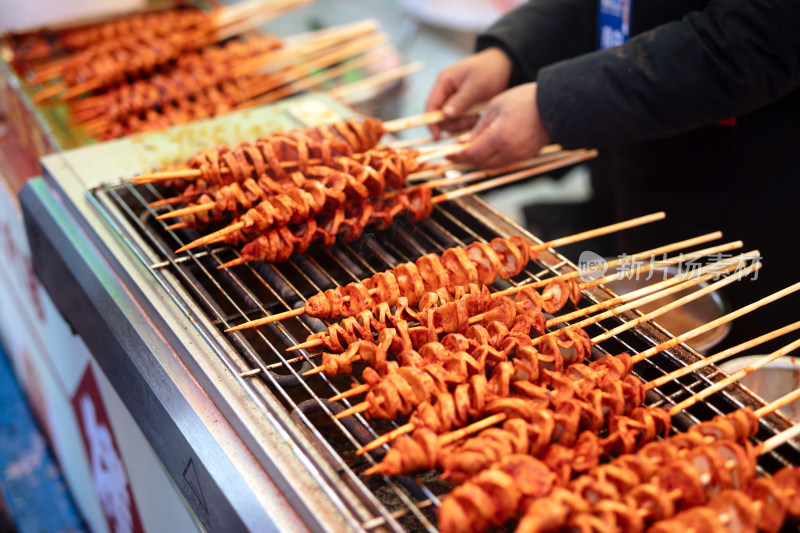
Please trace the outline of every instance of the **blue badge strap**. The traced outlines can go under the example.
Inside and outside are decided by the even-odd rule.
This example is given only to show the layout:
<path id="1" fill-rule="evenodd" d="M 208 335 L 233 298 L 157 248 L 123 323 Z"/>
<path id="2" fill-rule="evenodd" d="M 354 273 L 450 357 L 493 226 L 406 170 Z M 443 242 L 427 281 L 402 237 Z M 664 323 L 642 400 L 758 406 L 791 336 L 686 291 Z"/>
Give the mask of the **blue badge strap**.
<path id="1" fill-rule="evenodd" d="M 626 42 L 630 34 L 630 17 L 632 5 L 632 0 L 598 0 L 598 49 L 603 49 L 621 45 Z"/>

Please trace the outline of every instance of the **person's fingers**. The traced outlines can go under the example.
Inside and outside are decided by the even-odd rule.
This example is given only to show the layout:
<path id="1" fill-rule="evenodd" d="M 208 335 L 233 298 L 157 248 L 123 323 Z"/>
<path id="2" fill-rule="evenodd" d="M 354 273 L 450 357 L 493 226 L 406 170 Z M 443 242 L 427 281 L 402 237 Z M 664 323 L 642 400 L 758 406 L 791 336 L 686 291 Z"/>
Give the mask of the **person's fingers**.
<path id="1" fill-rule="evenodd" d="M 517 159 L 509 159 L 508 155 L 504 151 L 496 148 L 493 152 L 487 155 L 485 159 L 481 161 L 480 166 L 483 168 L 492 168 L 501 167 L 509 164 L 513 162 L 517 161 Z"/>
<path id="2" fill-rule="evenodd" d="M 483 102 L 485 90 L 480 81 L 471 76 L 459 85 L 458 89 L 449 97 L 442 107 L 442 110 L 447 117 L 452 118 L 456 118 L 460 117 L 470 108 L 474 105 Z"/>
<path id="3" fill-rule="evenodd" d="M 445 69 L 438 77 L 429 95 L 426 105 L 426 111 L 428 112 L 442 109 L 448 99 L 458 88 L 458 84 L 452 69 Z M 442 127 L 437 123 L 429 125 L 429 129 L 433 137 L 438 140 L 441 135 Z"/>
<path id="4" fill-rule="evenodd" d="M 482 125 L 480 120 L 475 128 L 470 132 L 459 137 L 459 141 L 468 143 L 468 146 L 462 151 L 454 155 L 451 159 L 457 162 L 472 163 L 483 167 L 485 159 L 495 154 L 498 149 L 502 149 L 496 141 L 496 126 L 491 122 L 487 122 Z"/>
<path id="5" fill-rule="evenodd" d="M 438 76 L 429 94 L 426 104 L 426 111 L 432 111 L 441 109 L 452 95 L 457 91 L 461 83 L 462 76 L 458 74 L 457 69 L 453 67 L 449 67 L 442 71 Z"/>
<path id="6" fill-rule="evenodd" d="M 428 128 L 434 140 L 438 140 L 441 138 L 442 128 L 438 123 L 428 124 Z"/>

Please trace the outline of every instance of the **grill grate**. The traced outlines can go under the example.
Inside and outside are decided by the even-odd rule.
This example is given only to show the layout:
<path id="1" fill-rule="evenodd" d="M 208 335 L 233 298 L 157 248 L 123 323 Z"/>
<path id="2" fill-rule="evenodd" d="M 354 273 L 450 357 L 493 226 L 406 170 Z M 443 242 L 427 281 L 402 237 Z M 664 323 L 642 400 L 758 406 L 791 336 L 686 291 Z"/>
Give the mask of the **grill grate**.
<path id="1" fill-rule="evenodd" d="M 154 185 L 105 184 L 89 192 L 92 201 L 177 304 L 191 317 L 190 308 L 198 308 L 219 332 L 242 322 L 302 306 L 307 297 L 329 288 L 356 281 L 428 253 L 479 240 L 486 241 L 513 231 L 523 233 L 481 201 L 473 197 L 437 206 L 431 217 L 415 225 L 399 222 L 383 232 L 366 234 L 357 241 L 328 249 L 312 246 L 307 254 L 278 265 L 253 263 L 221 271 L 215 267 L 238 256 L 238 252 L 227 246 L 212 246 L 176 256 L 172 251 L 198 236 L 190 230 L 168 230 L 149 203 L 164 197 L 163 191 Z M 353 453 L 360 446 L 398 425 L 395 421 L 368 421 L 360 415 L 340 421 L 332 416 L 351 403 L 333 404 L 324 399 L 349 388 L 349 376 L 329 377 L 320 373 L 306 380 L 299 375 L 316 365 L 306 352 L 288 355 L 284 350 L 327 326 L 322 320 L 302 316 L 263 327 L 224 335 L 236 351 L 251 367 L 241 372 L 224 349 L 215 351 L 239 377 L 253 400 L 264 411 L 263 394 L 272 394 L 279 400 L 319 453 L 341 477 L 326 489 L 344 512 L 353 517 L 354 526 L 366 530 L 380 528 L 398 531 L 435 531 L 435 509 L 450 486 L 431 472 L 417 476 L 364 478 L 358 474 L 375 462 L 369 455 L 358 457 Z M 675 426 L 680 429 L 746 405 L 759 406 L 764 404 L 742 387 L 734 386 L 721 391 L 675 418 Z M 669 407 L 727 375 L 713 366 L 654 389 L 647 395 L 647 405 Z M 640 352 L 667 339 L 669 334 L 654 324 L 644 324 L 597 345 L 599 353 Z M 647 382 L 695 361 L 699 355 L 683 344 L 636 364 L 633 373 Z M 499 290 L 532 281 L 545 279 L 575 267 L 566 258 L 554 253 L 543 253 L 529 268 L 507 282 L 497 281 L 492 288 Z M 800 463 L 800 453 L 793 443 L 780 448 L 759 461 L 762 474 L 788 465 Z M 790 424 L 783 416 L 773 415 L 763 420 L 758 439 L 763 441 Z M 586 328 L 591 336 L 602 333 L 637 315 L 629 313 Z M 590 305 L 609 296 L 604 290 L 585 291 L 581 305 Z M 261 380 L 265 387 L 248 387 L 252 380 Z M 316 465 L 309 459 L 309 470 L 316 471 Z"/>

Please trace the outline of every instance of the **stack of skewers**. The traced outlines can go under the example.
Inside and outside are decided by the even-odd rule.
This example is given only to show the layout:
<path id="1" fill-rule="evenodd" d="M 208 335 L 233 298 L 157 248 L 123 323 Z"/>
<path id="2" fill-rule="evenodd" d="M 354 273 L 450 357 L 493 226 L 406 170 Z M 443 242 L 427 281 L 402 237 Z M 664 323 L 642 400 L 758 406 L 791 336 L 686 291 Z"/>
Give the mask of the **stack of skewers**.
<path id="1" fill-rule="evenodd" d="M 619 259 L 625 270 L 580 283 L 576 279 L 594 273 L 578 271 L 500 291 L 491 289 L 495 280 L 513 278 L 544 248 L 618 230 L 618 226 L 536 246 L 517 237 L 449 249 L 308 299 L 305 307 L 236 326 L 231 332 L 305 314 L 330 321 L 329 327 L 293 349 L 317 351 L 300 356 L 298 360 L 321 362 L 305 376 L 324 373 L 330 376 L 361 373 L 351 389 L 329 399 L 333 402 L 364 398 L 335 415 L 409 421 L 355 452 L 374 453 L 390 444 L 381 461 L 364 470 L 364 475 L 396 476 L 437 468 L 456 487 L 440 501 L 437 526 L 442 532 L 481 531 L 519 519 L 518 531 L 667 531 L 668 527 L 690 528 L 703 519 L 723 531 L 778 531 L 786 515 L 800 510 L 796 488 L 800 470 L 788 468 L 773 479 L 755 479 L 756 459 L 798 434 L 798 427 L 754 447 L 748 440 L 758 431 L 759 418 L 800 397 L 800 390 L 756 411 L 745 408 L 690 429 L 688 433 L 671 435 L 673 417 L 750 373 L 800 347 L 798 339 L 738 373 L 708 387 L 668 409 L 644 406 L 647 391 L 800 328 L 799 321 L 646 383 L 631 373 L 635 364 L 800 289 L 799 283 L 639 354 L 624 353 L 592 360 L 592 346 L 711 292 L 744 279 L 760 268 L 758 251 L 742 254 L 668 279 L 631 294 L 580 308 L 581 290 L 655 268 L 729 252 L 743 243 L 735 242 L 650 263 L 645 259 L 718 238 L 714 233 Z M 704 282 L 710 284 L 659 309 L 591 338 L 585 327 Z"/>
<path id="2" fill-rule="evenodd" d="M 319 362 L 303 375 L 359 376 L 350 389 L 329 399 L 347 404 L 335 416 L 402 421 L 399 426 L 355 452 L 371 463 L 362 475 L 396 476 L 434 469 L 455 486 L 438 504 L 438 528 L 444 532 L 480 531 L 512 522 L 522 533 L 553 531 L 778 531 L 788 515 L 800 516 L 800 468 L 786 468 L 771 478 L 756 478 L 757 459 L 800 434 L 800 425 L 759 444 L 751 444 L 762 418 L 800 397 L 800 390 L 756 410 L 744 408 L 675 434 L 671 418 L 800 346 L 798 339 L 741 371 L 699 391 L 668 409 L 644 406 L 647 391 L 799 329 L 799 321 L 645 383 L 632 372 L 634 365 L 800 289 L 800 282 L 638 354 L 599 355 L 593 346 L 729 284 L 740 282 L 761 268 L 759 251 L 730 255 L 743 244 L 738 241 L 686 253 L 689 248 L 720 238 L 717 232 L 623 257 L 603 266 L 620 269 L 604 276 L 592 268 L 498 290 L 495 281 L 516 278 L 544 250 L 660 220 L 663 212 L 540 244 L 518 236 L 454 247 L 309 298 L 303 307 L 240 324 L 227 330 L 231 333 L 305 315 L 327 321 L 328 328 L 289 350 L 302 354 L 286 362 Z M 433 197 L 432 188 L 510 172 L 499 180 L 504 183 L 593 157 L 590 151 L 565 152 L 554 146 L 545 154 L 510 168 L 462 173 L 457 177 L 438 177 L 458 166 L 431 162 L 462 146 L 418 150 L 378 145 L 384 133 L 442 118 L 436 114 L 384 123 L 371 119 L 353 120 L 198 153 L 183 167 L 138 177 L 137 183 L 160 183 L 175 193 L 152 204 L 159 208 L 186 205 L 158 217 L 181 219 L 168 228 L 211 231 L 177 252 L 222 242 L 240 246 L 240 257 L 219 267 L 227 268 L 251 261 L 281 261 L 319 241 L 326 245 L 357 238 L 368 224 L 383 228 L 402 212 L 413 221 L 428 215 L 434 203 L 496 185 L 495 179 Z M 654 269 L 726 254 L 731 256 L 628 294 L 581 307 L 583 290 Z M 593 337 L 590 326 L 702 283 L 707 286 Z M 410 180 L 434 179 L 409 186 Z"/>
<path id="3" fill-rule="evenodd" d="M 404 77 L 420 69 L 421 63 L 406 64 L 353 84 L 340 82 L 349 73 L 366 71 L 394 54 L 375 21 L 366 21 L 284 38 L 251 31 L 268 20 L 311 0 L 252 0 L 206 13 L 190 9 L 177 9 L 126 18 L 63 33 L 54 40 L 61 48 L 58 56 L 41 58 L 34 63 L 26 62 L 26 75 L 34 90 L 34 103 L 68 105 L 71 126 L 78 126 L 89 136 L 105 140 L 135 133 L 157 130 L 270 102 L 307 90 L 325 86 L 334 96 L 345 100 L 366 83 L 381 84 Z"/>
<path id="4" fill-rule="evenodd" d="M 330 247 L 336 240 L 347 242 L 357 239 L 367 227 L 385 229 L 398 216 L 404 215 L 413 222 L 426 218 L 437 203 L 590 159 L 596 152 L 587 150 L 564 151 L 554 145 L 536 158 L 498 169 L 469 172 L 458 176 L 435 179 L 455 167 L 444 163 L 429 163 L 463 147 L 459 145 L 436 146 L 423 151 L 378 144 L 384 134 L 441 119 L 439 112 L 385 123 L 373 118 L 355 119 L 305 130 L 295 130 L 240 144 L 233 148 L 221 147 L 196 153 L 183 168 L 135 177 L 137 183 L 162 183 L 175 195 L 153 202 L 152 207 L 185 206 L 161 214 L 158 219 L 181 219 L 168 229 L 192 228 L 207 234 L 177 250 L 177 254 L 204 245 L 224 242 L 240 248 L 240 257 L 220 267 L 228 267 L 252 261 L 279 262 L 306 251 L 315 241 Z M 464 183 L 509 172 L 513 173 L 451 192 L 432 195 L 437 187 Z M 415 180 L 427 181 L 410 185 Z"/>

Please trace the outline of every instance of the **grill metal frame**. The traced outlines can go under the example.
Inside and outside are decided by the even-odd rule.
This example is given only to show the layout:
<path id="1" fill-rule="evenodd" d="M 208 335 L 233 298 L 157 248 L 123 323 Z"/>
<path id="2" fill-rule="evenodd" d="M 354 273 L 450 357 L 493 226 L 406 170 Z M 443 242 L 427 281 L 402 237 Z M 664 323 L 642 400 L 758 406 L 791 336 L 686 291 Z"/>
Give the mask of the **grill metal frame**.
<path id="1" fill-rule="evenodd" d="M 162 160 L 179 160 L 197 149 L 185 142 L 224 130 L 229 139 L 239 138 L 254 125 L 271 121 L 261 109 L 173 130 L 57 154 L 43 159 L 50 189 L 33 182 L 22 197 L 28 227 L 38 224 L 34 194 L 45 198 L 45 207 L 57 210 L 57 203 L 66 213 L 63 217 L 45 221 L 41 229 L 59 249 L 57 233 L 67 227 L 72 240 L 63 247 L 94 248 L 93 253 L 108 264 L 111 279 L 99 281 L 127 295 L 123 303 L 135 307 L 150 335 L 166 340 L 193 381 L 214 401 L 237 433 L 232 441 L 221 440 L 222 449 L 243 447 L 310 530 L 435 530 L 431 512 L 443 487 L 429 476 L 400 479 L 363 480 L 351 466 L 359 470 L 367 463 L 354 463 L 351 451 L 362 442 L 352 428 L 331 419 L 331 408 L 310 388 L 282 386 L 284 378 L 273 370 L 285 368 L 284 347 L 302 339 L 313 327 L 304 327 L 298 318 L 274 327 L 284 339 L 268 351 L 272 361 L 265 361 L 251 344 L 275 332 L 221 334 L 230 315 L 215 316 L 207 311 L 222 303 L 208 297 L 206 291 L 224 287 L 247 299 L 254 289 L 215 270 L 209 285 L 182 281 L 185 269 L 202 269 L 203 262 L 231 258 L 228 248 L 216 247 L 175 258 L 171 251 L 179 246 L 174 234 L 167 233 L 162 223 L 148 229 L 154 215 L 137 199 L 135 208 L 127 208 L 123 195 L 160 197 L 152 187 L 135 188 L 108 173 L 111 167 L 117 176 L 129 176 Z M 479 198 L 469 197 L 436 208 L 433 218 L 420 224 L 426 235 L 411 227 L 390 249 L 393 263 L 474 239 L 521 234 L 536 240 Z M 764 402 L 738 384 L 715 395 L 674 420 L 679 429 L 744 405 L 758 407 Z M 725 378 L 727 374 L 713 366 L 662 387 L 648 397 L 648 405 L 673 405 L 698 389 Z M 363 268 L 367 276 L 373 271 L 360 260 L 381 249 L 375 238 L 322 253 L 346 264 L 336 269 L 350 274 L 327 280 L 341 284 L 356 279 L 353 271 Z M 671 335 L 656 324 L 643 324 L 601 346 L 614 354 L 625 349 L 637 352 L 668 339 Z M 682 344 L 637 366 L 634 373 L 648 380 L 692 362 L 700 356 Z M 347 115 L 347 111 L 316 95 L 274 107 L 284 120 L 292 106 L 310 104 L 305 115 L 328 121 Z M 261 300 L 236 321 L 286 309 L 301 299 L 280 294 L 279 288 L 266 289 L 278 303 Z M 65 289 L 47 262 L 50 247 L 37 259 L 37 229 L 28 229 L 38 272 L 53 294 Z M 800 452 L 794 442 L 773 452 L 761 462 L 765 473 L 800 461 Z M 541 278 L 576 267 L 557 253 L 547 252 L 540 255 L 542 270 L 528 273 L 531 278 Z M 765 417 L 758 440 L 763 440 L 792 424 L 781 414 Z M 299 404 L 293 391 L 302 389 L 323 413 L 292 413 L 286 407 Z M 474 231 L 440 238 L 436 226 L 469 219 Z M 339 391 L 342 384 L 318 375 L 314 387 L 324 386 L 324 398 Z M 122 393 L 140 424 L 148 425 L 148 414 L 136 411 L 136 391 Z M 158 450 L 176 482 L 183 465 L 167 456 L 162 445 Z M 611 292 L 598 288 L 584 291 L 586 304 L 612 297 Z M 79 324 L 76 328 L 91 346 L 104 344 L 92 336 L 92 327 Z M 631 312 L 597 327 L 597 333 L 639 315 Z M 335 429 L 345 441 L 332 445 L 329 432 L 316 429 L 322 423 Z M 289 267 L 301 273 L 314 266 L 317 251 L 305 263 Z M 147 354 L 131 351 L 123 355 L 134 367 L 136 358 Z M 117 387 L 130 376 L 110 374 Z M 150 437 L 158 440 L 158 427 L 145 427 Z M 315 293 L 307 280 L 303 296 Z M 250 266 L 238 268 L 255 280 Z M 328 508 L 341 513 L 337 518 L 324 513 Z M 144 349 L 157 351 L 157 343 L 151 342 Z M 226 375 L 213 376 L 219 367 Z M 520 284 L 525 275 L 513 279 Z"/>
<path id="2" fill-rule="evenodd" d="M 96 206 L 113 225 L 174 301 L 211 344 L 216 344 L 215 338 L 200 325 L 209 322 L 220 331 L 241 322 L 301 305 L 306 298 L 331 286 L 355 281 L 428 252 L 440 252 L 449 246 L 469 244 L 470 240 L 450 233 L 444 223 L 454 224 L 473 240 L 518 234 L 540 241 L 500 215 L 479 198 L 472 197 L 458 200 L 451 206 L 437 206 L 434 215 L 414 228 L 402 225 L 391 237 L 407 243 L 409 251 L 417 248 L 416 255 L 387 240 L 383 248 L 376 237 L 368 236 L 359 244 L 377 254 L 382 264 L 361 260 L 362 272 L 355 272 L 360 254 L 352 245 L 338 245 L 332 249 L 316 251 L 299 263 L 295 259 L 276 267 L 250 264 L 225 271 L 212 270 L 204 261 L 224 262 L 230 258 L 231 248 L 219 245 L 175 257 L 167 243 L 174 237 L 181 246 L 186 239 L 165 229 L 166 224 L 152 220 L 159 213 L 147 206 L 148 202 L 163 198 L 162 192 L 152 186 L 138 187 L 122 183 L 114 186 L 106 184 L 90 192 Z M 373 514 L 352 525 L 365 530 L 384 527 L 394 531 L 405 531 L 409 525 L 398 523 L 398 517 L 415 518 L 413 530 L 437 531 L 427 510 L 440 504 L 435 490 L 420 482 L 421 500 L 399 482 L 383 477 L 383 488 L 403 507 L 391 513 L 356 473 L 364 463 L 344 460 L 348 445 L 353 450 L 364 444 L 363 433 L 334 418 L 335 411 L 324 398 L 341 392 L 341 387 L 321 374 L 326 394 L 299 377 L 299 373 L 315 364 L 306 354 L 296 363 L 289 363 L 284 348 L 305 339 L 278 322 L 274 327 L 285 341 L 284 346 L 276 346 L 263 332 L 255 333 L 270 351 L 265 357 L 240 333 L 229 334 L 231 342 L 253 368 L 239 372 L 230 360 L 227 365 L 239 378 L 253 400 L 265 411 L 270 407 L 263 397 L 264 391 L 251 385 L 260 377 L 269 391 L 292 409 L 292 417 L 302 424 L 302 430 L 342 477 L 342 483 L 331 483 L 330 488 L 339 491 L 337 501 L 352 503 L 353 492 Z M 746 405 L 756 407 L 764 404 L 743 387 L 733 386 L 715 395 L 696 408 L 690 409 L 676 425 L 684 427 Z M 722 370 L 714 366 L 661 387 L 648 397 L 648 405 L 668 407 L 677 403 L 691 394 L 727 376 Z M 286 369 L 312 402 L 316 402 L 329 423 L 346 437 L 346 446 L 335 448 L 292 398 L 284 376 L 274 376 L 274 368 Z M 676 367 L 696 361 L 700 356 L 688 346 L 681 345 L 636 366 L 634 374 L 652 379 Z M 599 350 L 609 353 L 603 346 L 616 343 L 627 351 L 638 352 L 669 338 L 671 334 L 652 322 L 603 343 Z M 219 307 L 220 303 L 187 274 L 187 264 L 199 270 L 237 312 L 238 318 L 217 310 L 204 317 L 192 316 L 187 301 L 181 301 L 181 288 L 189 293 L 189 298 L 207 308 Z M 540 271 L 528 270 L 513 280 L 515 284 L 547 278 L 576 268 L 568 259 L 550 250 L 539 258 Z M 779 414 L 765 420 L 767 428 L 758 437 L 764 439 L 791 424 Z M 329 284 L 322 284 L 307 273 L 309 268 L 317 268 L 319 274 L 329 271 L 331 263 L 346 274 L 345 278 L 328 275 Z M 593 303 L 614 296 L 610 291 L 598 288 L 585 291 L 586 302 Z M 358 419 L 372 439 L 383 433 L 358 414 Z M 119 214 L 127 216 L 127 224 L 135 224 L 136 238 L 122 230 Z M 600 326 L 601 331 L 638 316 L 638 312 L 629 312 L 610 326 Z M 301 319 L 289 319 L 301 324 L 307 335 L 319 330 Z M 255 277 L 258 284 L 254 289 L 236 269 L 245 269 L 248 277 Z M 241 294 L 236 295 L 222 286 L 227 276 Z M 792 459 L 773 452 L 775 462 L 792 465 Z M 276 279 L 293 291 L 288 297 L 275 287 Z M 471 215 L 480 228 L 476 230 L 462 220 L 465 215 Z M 125 194 L 137 200 L 141 211 L 131 209 Z M 300 291 L 298 279 L 313 286 L 313 291 Z M 254 304 L 250 310 L 242 309 L 241 298 L 252 300 Z M 223 360 L 228 351 L 217 345 L 214 350 Z M 262 274 L 265 268 L 278 276 L 272 281 Z M 159 261 L 148 260 L 148 252 L 157 251 Z M 276 302 L 267 302 L 258 292 L 272 297 Z M 290 279 L 285 270 L 293 270 L 297 279 Z M 437 241 L 435 233 L 443 234 L 445 242 Z M 283 435 L 289 439 L 294 438 L 288 429 Z M 133 245 L 142 238 L 150 242 Z"/>

